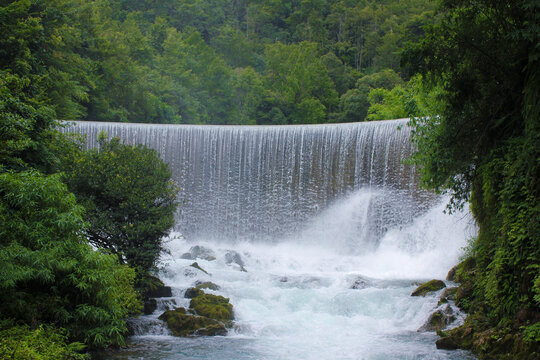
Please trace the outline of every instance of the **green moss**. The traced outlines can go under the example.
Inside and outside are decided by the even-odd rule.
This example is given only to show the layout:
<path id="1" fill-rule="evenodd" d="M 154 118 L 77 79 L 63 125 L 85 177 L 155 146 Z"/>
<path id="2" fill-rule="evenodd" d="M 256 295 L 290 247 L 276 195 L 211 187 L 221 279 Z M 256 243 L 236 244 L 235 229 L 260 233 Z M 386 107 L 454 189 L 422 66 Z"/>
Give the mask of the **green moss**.
<path id="1" fill-rule="evenodd" d="M 433 279 L 421 285 L 415 290 L 413 292 L 410 296 L 424 296 L 428 293 L 440 290 L 446 286 L 444 282 L 440 280 Z"/>
<path id="2" fill-rule="evenodd" d="M 229 321 L 233 319 L 233 306 L 229 303 L 229 299 L 224 297 L 208 294 L 203 294 L 192 299 L 190 303 L 190 307 L 199 315 L 208 317 L 217 320 L 225 321 Z"/>
<path id="3" fill-rule="evenodd" d="M 176 336 L 187 337 L 185 336 L 201 335 L 211 336 L 218 335 L 225 335 L 227 331 L 224 324 L 216 320 L 202 316 L 189 315 L 184 308 L 175 308 L 177 309 L 167 311 L 160 316 L 159 319 L 165 321 L 170 331 Z"/>

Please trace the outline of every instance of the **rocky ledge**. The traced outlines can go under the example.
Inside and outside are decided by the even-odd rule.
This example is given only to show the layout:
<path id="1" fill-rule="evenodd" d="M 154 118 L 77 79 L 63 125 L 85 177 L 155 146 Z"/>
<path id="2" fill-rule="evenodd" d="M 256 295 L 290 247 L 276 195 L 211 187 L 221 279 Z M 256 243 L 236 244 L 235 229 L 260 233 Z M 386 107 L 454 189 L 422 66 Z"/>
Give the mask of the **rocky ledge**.
<path id="1" fill-rule="evenodd" d="M 535 360 L 540 359 L 540 342 L 537 334 L 535 338 L 523 330 L 529 325 L 540 323 L 540 313 L 537 308 L 524 308 L 519 311 L 514 318 L 495 324 L 486 317 L 482 310 L 483 303 L 482 299 L 475 298 L 473 290 L 475 279 L 475 258 L 469 258 L 450 270 L 446 280 L 458 282 L 460 287 L 442 293 L 446 297 L 438 303 L 453 302 L 463 311 L 469 313 L 463 324 L 451 329 L 435 329 L 440 337 L 436 342 L 437 348 L 446 350 L 463 349 L 470 350 L 481 359 L 514 360 Z"/>

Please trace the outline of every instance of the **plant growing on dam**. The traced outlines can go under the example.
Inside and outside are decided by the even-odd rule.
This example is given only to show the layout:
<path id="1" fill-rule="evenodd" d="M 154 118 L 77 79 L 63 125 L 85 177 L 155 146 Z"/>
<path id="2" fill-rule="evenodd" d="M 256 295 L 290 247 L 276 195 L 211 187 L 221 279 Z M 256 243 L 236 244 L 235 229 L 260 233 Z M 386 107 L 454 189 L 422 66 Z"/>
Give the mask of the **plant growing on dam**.
<path id="1" fill-rule="evenodd" d="M 117 137 L 109 141 L 101 134 L 99 140 L 99 147 L 91 150 L 71 152 L 65 159 L 66 182 L 86 211 L 86 219 L 89 223 L 85 230 L 85 235 L 93 246 L 107 250 L 116 255 L 121 263 L 127 263 L 140 274 L 144 274 L 154 267 L 162 250 L 162 240 L 174 224 L 174 216 L 177 206 L 176 197 L 179 189 L 171 180 L 171 172 L 168 166 L 155 151 L 140 145 L 123 145 Z"/>

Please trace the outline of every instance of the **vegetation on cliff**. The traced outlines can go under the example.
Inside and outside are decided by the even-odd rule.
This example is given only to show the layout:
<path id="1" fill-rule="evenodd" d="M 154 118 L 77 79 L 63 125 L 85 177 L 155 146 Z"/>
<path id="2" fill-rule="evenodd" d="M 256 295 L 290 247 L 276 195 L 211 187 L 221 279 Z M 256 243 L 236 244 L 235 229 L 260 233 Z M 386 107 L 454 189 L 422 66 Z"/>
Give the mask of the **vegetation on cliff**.
<path id="1" fill-rule="evenodd" d="M 457 280 L 463 282 L 462 289 L 457 293 L 458 301 L 471 315 L 465 326 L 470 326 L 467 335 L 485 333 L 498 339 L 505 339 L 505 346 L 496 348 L 499 355 L 512 357 L 513 350 L 526 348 L 529 356 L 537 355 L 540 338 L 540 218 L 540 57 L 539 4 L 535 1 L 465 1 L 449 0 L 442 3 L 442 20 L 427 31 L 427 35 L 407 52 L 405 59 L 411 68 L 422 72 L 428 82 L 441 88 L 443 106 L 437 116 L 418 118 L 411 121 L 415 132 L 414 139 L 419 148 L 413 161 L 422 167 L 423 183 L 430 188 L 449 191 L 452 195 L 451 210 L 459 208 L 468 200 L 479 227 L 479 235 L 471 244 L 466 262 L 468 271 L 458 271 Z M 469 342 L 460 342 L 460 346 L 471 348 L 483 356 L 494 356 L 488 341 L 482 346 L 474 346 Z"/>

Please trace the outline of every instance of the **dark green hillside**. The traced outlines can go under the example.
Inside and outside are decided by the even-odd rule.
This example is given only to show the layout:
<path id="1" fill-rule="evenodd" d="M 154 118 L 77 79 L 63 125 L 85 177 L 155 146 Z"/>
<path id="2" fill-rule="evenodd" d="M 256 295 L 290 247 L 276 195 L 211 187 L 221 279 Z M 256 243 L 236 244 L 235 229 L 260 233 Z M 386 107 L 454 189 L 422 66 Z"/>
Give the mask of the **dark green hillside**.
<path id="1" fill-rule="evenodd" d="M 403 81 L 398 59 L 404 44 L 423 35 L 423 26 L 433 23 L 435 4 L 426 0 L 358 1 L 314 0 L 309 1 L 193 0 L 143 1 L 33 0 L 4 2 L 1 7 L 0 70 L 21 76 L 30 76 L 33 84 L 39 83 L 45 89 L 39 95 L 43 103 L 54 108 L 59 119 L 164 123 L 238 124 L 273 124 L 363 121 L 367 115 L 369 91 L 375 87 L 389 89 Z M 368 75 L 380 80 L 365 80 Z"/>

